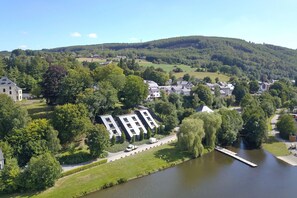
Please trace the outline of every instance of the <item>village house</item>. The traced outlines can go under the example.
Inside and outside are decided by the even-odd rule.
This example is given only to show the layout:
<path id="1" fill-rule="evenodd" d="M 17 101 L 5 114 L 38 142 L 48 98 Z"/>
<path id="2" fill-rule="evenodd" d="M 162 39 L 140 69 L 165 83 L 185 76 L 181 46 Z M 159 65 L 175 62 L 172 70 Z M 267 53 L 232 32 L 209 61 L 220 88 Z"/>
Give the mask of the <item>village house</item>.
<path id="1" fill-rule="evenodd" d="M 207 85 L 211 90 L 213 95 L 214 93 L 215 87 L 219 87 L 221 96 L 223 96 L 223 97 L 232 95 L 233 89 L 234 91 L 234 86 L 232 84 L 223 82 L 219 82 L 217 83 L 206 83 L 206 87 Z"/>
<path id="2" fill-rule="evenodd" d="M 213 113 L 214 111 L 207 106 L 206 105 L 203 105 L 199 106 L 197 109 L 196 107 L 196 112 L 202 112 Z"/>
<path id="3" fill-rule="evenodd" d="M 259 92 L 261 93 L 269 90 L 269 89 L 271 85 L 271 83 L 263 82 L 259 81 L 258 84 L 259 82 Z"/>
<path id="4" fill-rule="evenodd" d="M 0 170 L 4 169 L 4 157 L 1 147 L 0 150 Z"/>
<path id="5" fill-rule="evenodd" d="M 13 101 L 21 101 L 22 99 L 22 89 L 17 86 L 16 83 L 12 82 L 11 80 L 6 77 L 2 77 L 0 80 L 0 92 L 1 94 L 5 94 L 11 97 Z"/>
<path id="6" fill-rule="evenodd" d="M 144 81 L 148 86 L 149 96 L 148 94 L 147 100 L 153 100 L 155 98 L 159 98 L 161 96 L 158 84 L 156 82 L 148 80 L 144 80 Z"/>
<path id="7" fill-rule="evenodd" d="M 119 127 L 114 119 L 111 115 L 101 115 L 103 116 L 99 116 L 99 123 L 103 124 L 106 128 L 109 133 L 109 134 L 110 140 L 114 135 L 117 140 L 120 139 L 121 135 L 121 131 Z"/>
<path id="8" fill-rule="evenodd" d="M 135 138 L 139 138 L 140 133 L 141 129 L 145 135 L 147 132 L 147 131 L 143 124 L 140 120 L 138 116 L 137 115 L 133 113 L 134 114 L 128 114 L 117 116 L 118 122 L 120 126 L 123 130 L 125 133 L 127 138 L 131 140 L 132 137 L 135 136 L 137 137 Z"/>

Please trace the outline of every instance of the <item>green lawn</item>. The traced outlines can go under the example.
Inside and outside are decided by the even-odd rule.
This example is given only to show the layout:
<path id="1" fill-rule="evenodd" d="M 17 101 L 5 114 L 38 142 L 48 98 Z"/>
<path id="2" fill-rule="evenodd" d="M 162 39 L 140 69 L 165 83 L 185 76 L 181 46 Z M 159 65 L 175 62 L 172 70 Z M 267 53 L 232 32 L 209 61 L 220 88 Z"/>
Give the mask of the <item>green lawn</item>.
<path id="1" fill-rule="evenodd" d="M 111 186 L 117 183 L 121 180 L 123 181 L 143 176 L 154 172 L 164 168 L 170 167 L 189 159 L 189 155 L 176 150 L 174 143 L 169 145 L 164 145 L 139 154 L 128 157 L 109 163 L 100 165 L 78 173 L 59 179 L 54 187 L 40 193 L 32 194 L 28 195 L 16 196 L 17 197 L 75 197 L 80 196 L 86 194 L 90 192 L 96 191 L 108 186 Z"/>
<path id="2" fill-rule="evenodd" d="M 54 107 L 52 106 L 47 105 L 45 101 L 41 100 L 29 100 L 27 101 L 19 104 L 22 106 L 27 109 L 29 116 L 33 119 L 44 118 L 49 119 L 53 111 Z"/>
<path id="3" fill-rule="evenodd" d="M 277 141 L 274 136 L 269 136 L 267 141 L 263 144 L 262 145 L 265 150 L 276 156 L 286 156 L 290 154 L 285 144 L 285 143 Z"/>
<path id="4" fill-rule="evenodd" d="M 187 73 L 191 76 L 193 76 L 199 79 L 203 79 L 203 78 L 208 76 L 209 77 L 211 78 L 213 82 L 215 82 L 215 78 L 217 78 L 218 77 L 220 81 L 224 82 L 228 82 L 230 78 L 230 77 L 223 74 L 212 72 L 198 72 L 193 71 L 189 72 L 185 72 L 175 73 L 174 75 L 178 78 L 182 77 Z"/>
<path id="5" fill-rule="evenodd" d="M 152 66 L 156 68 L 161 68 L 165 71 L 168 72 L 172 71 L 175 67 L 177 67 L 181 68 L 184 72 L 188 72 L 195 71 L 196 68 L 191 68 L 190 66 L 181 64 L 182 65 L 172 64 L 157 64 L 143 60 L 137 60 L 138 64 L 141 66 L 147 67 Z"/>

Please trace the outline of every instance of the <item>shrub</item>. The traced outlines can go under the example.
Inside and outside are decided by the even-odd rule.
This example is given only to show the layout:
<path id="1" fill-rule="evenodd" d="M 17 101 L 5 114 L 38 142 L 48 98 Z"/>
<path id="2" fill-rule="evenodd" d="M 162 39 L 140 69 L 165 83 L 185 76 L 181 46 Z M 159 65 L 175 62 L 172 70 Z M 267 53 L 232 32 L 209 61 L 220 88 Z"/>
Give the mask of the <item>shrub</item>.
<path id="1" fill-rule="evenodd" d="M 67 153 L 67 154 L 60 156 L 57 157 L 58 161 L 62 164 L 76 164 L 92 160 L 93 159 L 95 159 L 86 151 L 82 151 L 84 150 L 71 154 Z"/>

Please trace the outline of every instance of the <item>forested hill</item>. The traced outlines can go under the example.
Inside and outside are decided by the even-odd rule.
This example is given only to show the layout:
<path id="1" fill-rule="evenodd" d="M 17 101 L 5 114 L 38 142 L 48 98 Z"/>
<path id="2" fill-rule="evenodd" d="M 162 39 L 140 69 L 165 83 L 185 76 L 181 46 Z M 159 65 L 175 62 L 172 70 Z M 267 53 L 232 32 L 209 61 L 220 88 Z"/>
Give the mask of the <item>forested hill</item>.
<path id="1" fill-rule="evenodd" d="M 91 54 L 97 54 L 106 57 L 111 57 L 119 55 L 124 55 L 133 58 L 145 57 L 149 61 L 157 63 L 181 64 L 185 64 L 197 67 L 207 68 L 207 70 L 212 71 L 220 70 L 220 72 L 238 74 L 238 72 L 252 76 L 258 79 L 264 74 L 271 78 L 276 79 L 282 77 L 294 78 L 297 74 L 297 50 L 266 44 L 257 44 L 238 39 L 214 37 L 192 36 L 187 37 L 180 37 L 164 39 L 141 43 L 117 43 L 93 45 L 64 47 L 46 50 L 42 51 L 53 52 L 74 52 L 83 56 L 88 56 Z M 235 67 L 240 68 L 239 72 Z"/>

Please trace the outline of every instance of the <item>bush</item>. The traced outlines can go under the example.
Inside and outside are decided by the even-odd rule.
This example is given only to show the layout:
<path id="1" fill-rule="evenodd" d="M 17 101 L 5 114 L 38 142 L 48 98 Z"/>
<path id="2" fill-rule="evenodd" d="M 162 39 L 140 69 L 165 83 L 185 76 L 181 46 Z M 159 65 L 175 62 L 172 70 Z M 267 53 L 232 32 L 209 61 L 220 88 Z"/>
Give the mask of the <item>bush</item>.
<path id="1" fill-rule="evenodd" d="M 81 150 L 83 151 L 79 151 L 73 154 L 70 154 L 68 153 L 61 156 L 58 156 L 57 158 L 61 165 L 62 164 L 68 164 L 66 165 L 74 164 L 78 164 L 84 162 L 89 161 L 93 159 L 94 159 L 87 151 Z"/>
<path id="2" fill-rule="evenodd" d="M 103 164 L 107 163 L 107 159 L 104 159 L 99 161 L 86 165 L 82 166 L 78 168 L 73 169 L 69 171 L 62 173 L 61 177 L 63 177 L 79 172 L 93 167 Z"/>
<path id="3" fill-rule="evenodd" d="M 117 180 L 117 183 L 120 184 L 127 182 L 127 179 L 125 178 L 121 178 Z"/>

